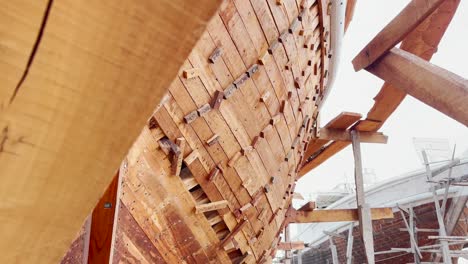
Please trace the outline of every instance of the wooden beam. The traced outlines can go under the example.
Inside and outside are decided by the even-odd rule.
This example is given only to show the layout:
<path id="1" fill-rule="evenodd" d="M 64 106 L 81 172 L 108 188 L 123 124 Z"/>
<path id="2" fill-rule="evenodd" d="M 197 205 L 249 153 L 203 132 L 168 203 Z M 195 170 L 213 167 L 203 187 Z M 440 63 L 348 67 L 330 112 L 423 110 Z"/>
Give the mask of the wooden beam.
<path id="1" fill-rule="evenodd" d="M 380 57 L 400 42 L 439 6 L 439 5 L 446 0 L 412 0 L 390 23 L 373 38 L 370 42 L 352 61 L 354 68 L 357 71 L 367 67 L 373 63 Z"/>
<path id="2" fill-rule="evenodd" d="M 2 205 L 0 216 L 0 263 L 58 263 L 86 218 L 108 186 L 125 155 L 174 78 L 221 2 L 209 0 L 194 1 L 178 0 L 161 2 L 148 0 L 96 1 L 33 1 L 14 0 L 0 2 L 0 29 L 2 52 L 0 56 L 0 98 L 1 102 L 0 125 L 0 198 Z"/>
<path id="3" fill-rule="evenodd" d="M 367 259 L 368 263 L 375 263 L 374 251 L 374 247 L 373 232 L 371 210 L 365 199 L 363 172 L 360 145 L 360 134 L 354 130 L 351 132 L 352 140 L 353 153 L 355 164 L 355 176 L 356 198 L 356 202 L 358 210 L 359 224 L 361 235 L 361 239 L 364 245 L 365 254 Z"/>
<path id="4" fill-rule="evenodd" d="M 200 213 L 217 210 L 220 209 L 227 207 L 228 203 L 228 201 L 224 200 L 220 200 L 222 201 L 218 201 L 205 204 L 198 205 L 194 208 L 196 208 L 196 213 Z"/>
<path id="5" fill-rule="evenodd" d="M 333 141 L 346 141 L 350 142 L 351 140 L 351 135 L 350 130 L 332 129 L 331 129 L 324 128 L 320 129 L 320 134 L 319 138 L 321 139 Z M 388 140 L 388 137 L 383 134 L 384 133 L 376 132 L 359 132 L 361 142 L 368 143 L 379 143 L 386 144 Z"/>
<path id="6" fill-rule="evenodd" d="M 432 64 L 414 55 L 395 47 L 379 60 L 366 70 L 370 72 L 395 86 L 403 90 L 417 99 L 427 104 L 458 121 L 468 127 L 468 80 L 446 70 Z"/>
<path id="7" fill-rule="evenodd" d="M 358 209 L 331 209 L 329 210 L 323 210 L 303 211 L 295 210 L 291 215 L 291 223 L 307 223 L 330 222 L 359 221 L 358 213 Z M 372 208 L 371 210 L 372 220 L 389 219 L 393 218 L 393 213 L 391 208 Z"/>
<path id="8" fill-rule="evenodd" d="M 357 0 L 347 0 L 346 7 L 345 15 L 345 19 L 344 32 L 346 32 L 353 18 L 354 14 L 355 7 L 357 2 Z"/>
<path id="9" fill-rule="evenodd" d="M 429 61 L 437 50 L 439 44 L 458 7 L 460 0 L 446 0 L 433 13 L 404 39 L 400 47 L 401 49 L 416 55 L 425 60 Z M 407 94 L 402 90 L 386 82 L 374 99 L 375 103 L 366 116 L 368 120 L 380 121 L 381 123 L 376 129 L 380 128 L 388 118 L 395 110 L 403 100 Z"/>
<path id="10" fill-rule="evenodd" d="M 303 241 L 294 241 L 292 242 L 280 242 L 277 247 L 278 250 L 290 251 L 291 250 L 297 250 L 304 249 L 305 247 L 305 245 Z"/>

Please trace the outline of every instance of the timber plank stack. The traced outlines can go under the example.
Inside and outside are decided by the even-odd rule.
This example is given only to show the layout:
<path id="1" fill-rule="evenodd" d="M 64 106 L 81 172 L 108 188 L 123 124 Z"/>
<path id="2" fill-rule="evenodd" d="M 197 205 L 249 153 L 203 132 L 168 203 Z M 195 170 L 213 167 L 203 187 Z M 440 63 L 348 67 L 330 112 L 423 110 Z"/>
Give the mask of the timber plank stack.
<path id="1" fill-rule="evenodd" d="M 184 63 L 161 103 L 131 149 L 121 169 L 121 190 L 116 239 L 113 258 L 117 261 L 137 260 L 150 262 L 183 263 L 261 263 L 270 261 L 278 244 L 278 237 L 285 223 L 285 214 L 290 206 L 297 172 L 313 130 L 313 124 L 317 115 L 317 108 L 326 88 L 326 77 L 329 43 L 329 17 L 326 11 L 328 1 L 225 0 L 218 13 L 212 18 L 201 38 Z"/>

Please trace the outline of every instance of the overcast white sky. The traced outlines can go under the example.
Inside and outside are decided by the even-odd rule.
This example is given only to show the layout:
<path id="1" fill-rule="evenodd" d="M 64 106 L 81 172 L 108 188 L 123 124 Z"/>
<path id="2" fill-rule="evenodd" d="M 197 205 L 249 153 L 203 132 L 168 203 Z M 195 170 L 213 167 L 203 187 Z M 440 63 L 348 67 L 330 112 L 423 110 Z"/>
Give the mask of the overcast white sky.
<path id="1" fill-rule="evenodd" d="M 457 143 L 457 155 L 468 149 L 468 128 L 413 98 L 408 96 L 386 123 L 381 130 L 390 137 L 387 145 L 375 144 L 362 144 L 363 167 L 374 169 L 379 179 L 387 179 L 421 167 L 412 142 L 413 137 L 432 138 L 448 138 L 451 144 Z M 362 113 L 364 118 L 373 104 L 373 98 L 379 91 L 383 83 L 380 79 L 365 71 L 354 72 L 351 61 L 358 52 L 393 18 L 394 18 L 410 0 L 358 0 L 353 20 L 343 41 L 343 51 L 338 75 L 334 86 L 321 112 L 321 121 L 323 125 L 343 111 Z M 431 62 L 468 79 L 468 1 L 462 0 L 456 14 Z M 346 180 L 345 175 L 351 182 L 353 178 L 353 158 L 350 146 L 305 176 L 297 186 L 296 190 L 306 195 L 310 193 L 329 190 L 337 184 Z"/>

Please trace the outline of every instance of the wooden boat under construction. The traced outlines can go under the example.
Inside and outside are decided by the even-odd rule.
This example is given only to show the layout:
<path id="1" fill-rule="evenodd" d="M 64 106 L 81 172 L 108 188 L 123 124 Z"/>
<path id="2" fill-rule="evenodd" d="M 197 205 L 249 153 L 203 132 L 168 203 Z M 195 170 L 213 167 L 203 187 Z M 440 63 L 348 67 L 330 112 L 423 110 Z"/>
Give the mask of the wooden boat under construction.
<path id="1" fill-rule="evenodd" d="M 279 236 L 284 227 L 286 212 L 291 202 L 297 173 L 315 126 L 319 107 L 326 93 L 333 47 L 331 41 L 329 7 L 318 1 L 293 1 L 278 4 L 272 1 L 224 1 L 218 13 L 210 22 L 170 86 L 166 94 L 129 152 L 120 169 L 121 189 L 114 254 L 115 263 L 145 260 L 154 263 L 229 263 L 236 260 L 251 263 L 269 259 L 274 255 Z M 149 242 L 142 245 L 142 239 Z"/>
<path id="2" fill-rule="evenodd" d="M 377 131 L 409 91 L 391 87 L 383 89 L 368 117 L 345 112 L 321 128 L 318 115 L 335 78 L 343 35 L 352 17 L 355 1 L 323 0 L 125 1 L 99 1 L 85 4 L 72 1 L 45 1 L 33 4 L 15 0 L 1 5 L 7 21 L 0 29 L 6 56 L 0 60 L 0 65 L 11 77 L 2 77 L 2 114 L 3 140 L 0 146 L 1 181 L 0 240 L 1 263 L 108 263 L 270 263 L 280 244 L 280 234 L 290 222 L 357 220 L 357 210 L 331 215 L 316 213 L 313 208 L 297 210 L 291 207 L 296 181 L 357 138 L 364 142 L 386 143 L 386 137 Z M 384 79 L 388 77 L 375 64 L 387 62 L 380 56 L 387 54 L 394 45 L 403 39 L 402 48 L 429 60 L 435 50 L 427 51 L 427 46 L 436 47 L 460 1 L 448 0 L 407 6 L 411 11 L 422 10 L 415 19 L 405 24 L 411 29 L 397 27 L 383 51 L 367 47 L 366 61 L 356 64 Z M 465 124 L 468 116 L 463 94 L 453 107 L 446 107 L 444 99 L 431 105 Z M 372 213 L 372 219 L 392 217 L 387 208 L 376 208 Z M 415 93 L 415 97 L 425 102 L 428 95 Z M 467 93 L 465 83 L 454 94 Z M 11 34 L 12 25 L 21 34 Z M 439 29 L 429 31 L 428 25 Z"/>

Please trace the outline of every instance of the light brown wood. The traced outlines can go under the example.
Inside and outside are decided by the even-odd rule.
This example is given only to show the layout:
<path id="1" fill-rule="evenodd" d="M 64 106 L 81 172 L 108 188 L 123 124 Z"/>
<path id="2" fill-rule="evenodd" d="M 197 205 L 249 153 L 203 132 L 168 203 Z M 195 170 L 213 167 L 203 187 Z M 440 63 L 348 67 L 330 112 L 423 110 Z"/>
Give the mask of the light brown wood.
<path id="1" fill-rule="evenodd" d="M 435 52 L 458 7 L 460 0 L 446 0 L 432 14 L 403 40 L 400 48 L 418 56 L 425 60 L 430 60 Z M 375 98 L 375 103 L 367 115 L 367 119 L 382 122 L 375 131 L 383 125 L 385 120 L 392 114 L 405 97 L 406 93 L 402 90 L 388 83 L 385 83 Z"/>
<path id="2" fill-rule="evenodd" d="M 228 201 L 224 200 L 220 201 L 212 202 L 211 203 L 199 205 L 196 206 L 196 213 L 201 213 L 205 212 L 212 211 L 224 208 L 228 206 Z"/>
<path id="3" fill-rule="evenodd" d="M 179 0 L 170 2 L 138 1 L 97 1 L 93 2 L 53 1 L 46 16 L 46 1 L 27 1 L 16 0 L 1 2 L 1 64 L 0 91 L 2 102 L 0 118 L 1 141 L 0 164 L 0 196 L 4 207 L 0 215 L 0 263 L 57 263 L 64 253 L 85 219 L 107 187 L 124 156 L 161 98 L 208 22 L 219 6 L 219 2 L 207 0 L 192 2 Z M 45 28 L 40 35 L 41 24 Z M 28 68 L 28 58 L 32 58 Z"/>
<path id="4" fill-rule="evenodd" d="M 292 242 L 280 242 L 277 247 L 278 250 L 298 250 L 306 248 L 303 241 L 294 241 Z"/>
<path id="5" fill-rule="evenodd" d="M 468 127 L 468 80 L 430 63 L 414 55 L 397 48 L 395 48 L 366 70 L 370 72 L 395 86 L 403 90 L 417 99 L 440 111 Z"/>
<path id="6" fill-rule="evenodd" d="M 320 131 L 319 139 L 334 141 L 351 141 L 351 137 L 350 130 L 333 129 L 325 128 L 321 128 Z M 379 143 L 386 144 L 389 138 L 382 133 L 378 132 L 359 132 L 360 141 L 364 143 Z"/>
<path id="7" fill-rule="evenodd" d="M 369 66 L 385 53 L 388 51 L 401 41 L 438 7 L 438 6 L 446 0 L 412 0 L 385 28 L 380 31 L 352 61 L 355 70 L 358 71 Z"/>
<path id="8" fill-rule="evenodd" d="M 324 210 L 302 211 L 296 211 L 292 214 L 295 215 L 290 219 L 291 223 L 307 223 L 330 222 L 355 221 L 359 221 L 358 213 L 358 209 L 332 209 L 328 210 Z M 372 220 L 387 219 L 393 218 L 392 208 L 371 208 Z"/>
<path id="9" fill-rule="evenodd" d="M 346 129 L 352 125 L 360 119 L 361 119 L 362 115 L 358 113 L 346 112 L 342 112 L 337 116 L 327 123 L 324 128 L 331 129 Z M 331 141 L 329 140 L 317 138 L 312 138 L 309 142 L 307 149 L 304 154 L 304 156 L 306 159 L 308 158 L 319 150 L 325 145 Z M 320 130 L 317 130 L 317 137 L 320 137 Z"/>

